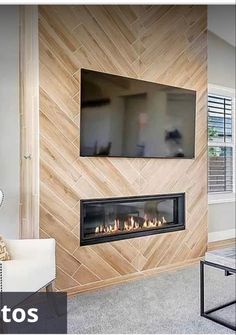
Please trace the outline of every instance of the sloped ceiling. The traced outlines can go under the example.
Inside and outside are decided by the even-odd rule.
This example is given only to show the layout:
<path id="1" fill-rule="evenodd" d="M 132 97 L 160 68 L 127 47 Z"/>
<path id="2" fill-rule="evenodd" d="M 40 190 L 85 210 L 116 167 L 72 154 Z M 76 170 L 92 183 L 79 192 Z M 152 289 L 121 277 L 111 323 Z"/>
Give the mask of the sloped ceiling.
<path id="1" fill-rule="evenodd" d="M 236 46 L 235 39 L 235 9 L 236 9 L 234 5 L 210 5 L 212 6 L 208 6 L 208 30 L 212 32 L 216 35 L 223 39 L 230 44 L 235 47 Z"/>

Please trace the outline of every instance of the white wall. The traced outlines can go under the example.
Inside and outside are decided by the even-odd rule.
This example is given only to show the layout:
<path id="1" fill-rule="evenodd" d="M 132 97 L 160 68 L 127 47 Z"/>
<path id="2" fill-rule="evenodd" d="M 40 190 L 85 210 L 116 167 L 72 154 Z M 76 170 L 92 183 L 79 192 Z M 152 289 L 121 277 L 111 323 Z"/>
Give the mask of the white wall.
<path id="1" fill-rule="evenodd" d="M 227 87 L 235 90 L 235 47 L 234 47 L 212 33 L 210 31 L 208 34 L 208 82 L 215 85 Z M 209 241 L 220 240 L 230 238 L 235 236 L 235 201 L 231 202 L 209 204 Z"/>
<path id="2" fill-rule="evenodd" d="M 19 134 L 20 130 L 19 125 L 19 14 L 17 6 L 5 6 L 1 5 L 0 8 L 0 188 L 5 192 L 5 198 L 2 206 L 0 209 L 0 235 L 9 238 L 13 238 L 18 237 L 19 225 L 19 163 L 20 165 L 19 148 L 20 139 Z"/>
<path id="3" fill-rule="evenodd" d="M 232 88 L 235 88 L 235 47 L 234 47 L 212 33 L 208 31 L 208 81 L 209 83 Z"/>
<path id="4" fill-rule="evenodd" d="M 231 238 L 236 235 L 235 234 L 235 202 L 231 202 L 227 203 L 223 203 L 213 204 L 209 205 L 209 241 L 213 241 L 226 239 Z"/>

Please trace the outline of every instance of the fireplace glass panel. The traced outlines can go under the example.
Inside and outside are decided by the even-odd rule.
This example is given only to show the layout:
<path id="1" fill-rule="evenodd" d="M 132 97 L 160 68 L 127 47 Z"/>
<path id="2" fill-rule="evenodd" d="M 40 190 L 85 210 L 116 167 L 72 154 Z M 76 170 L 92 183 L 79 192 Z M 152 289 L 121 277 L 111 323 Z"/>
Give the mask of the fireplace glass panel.
<path id="1" fill-rule="evenodd" d="M 82 228 L 81 232 L 82 244 L 89 244 L 112 240 L 126 238 L 124 235 L 138 235 L 136 236 L 151 234 L 168 229 L 176 228 L 180 225 L 184 225 L 184 213 L 183 198 L 178 196 L 161 197 L 140 197 L 140 199 L 132 198 L 131 199 L 127 198 L 123 200 L 119 199 L 86 201 L 82 201 Z M 92 243 L 86 243 L 90 241 Z"/>

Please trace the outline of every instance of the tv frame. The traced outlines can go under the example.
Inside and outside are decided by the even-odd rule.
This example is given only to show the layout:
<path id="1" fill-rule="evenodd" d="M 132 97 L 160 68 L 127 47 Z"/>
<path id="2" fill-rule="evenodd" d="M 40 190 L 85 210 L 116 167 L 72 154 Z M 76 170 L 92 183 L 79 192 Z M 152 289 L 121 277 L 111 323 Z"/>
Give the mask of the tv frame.
<path id="1" fill-rule="evenodd" d="M 169 85 L 152 81 L 149 81 L 132 77 L 124 76 L 119 75 L 107 72 L 101 71 L 92 70 L 87 68 L 80 68 L 80 114 L 79 118 L 80 122 L 80 133 L 79 137 L 80 141 L 79 150 L 79 157 L 105 158 L 119 158 L 130 159 L 128 158 L 135 159 L 175 159 L 188 160 L 192 160 L 196 158 L 196 117 L 197 105 L 196 107 L 197 101 L 197 91 L 195 90 L 190 89 L 177 86 Z M 82 111 L 81 104 L 82 98 L 81 100 L 82 84 L 82 71 L 88 71 L 98 73 L 102 73 L 126 79 L 132 79 L 140 81 L 147 83 L 159 84 L 160 85 L 167 86 L 173 88 L 182 89 L 190 91 L 195 92 L 195 100 L 194 121 L 194 146 L 193 155 L 192 157 L 188 157 L 164 156 L 160 156 L 156 157 L 152 156 L 139 157 L 135 156 L 121 156 L 115 155 L 117 156 L 111 155 L 82 155 L 81 152 L 81 127 Z"/>

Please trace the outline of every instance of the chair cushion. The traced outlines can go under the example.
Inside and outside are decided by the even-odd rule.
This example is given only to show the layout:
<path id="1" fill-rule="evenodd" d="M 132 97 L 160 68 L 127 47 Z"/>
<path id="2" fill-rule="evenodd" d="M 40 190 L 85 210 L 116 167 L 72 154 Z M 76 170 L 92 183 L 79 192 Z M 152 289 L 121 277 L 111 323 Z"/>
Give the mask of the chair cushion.
<path id="1" fill-rule="evenodd" d="M 44 260 L 10 260 L 2 263 L 2 292 L 35 292 L 37 291 L 55 279 L 55 270 L 50 261 Z"/>
<path id="2" fill-rule="evenodd" d="M 7 247 L 1 235 L 0 238 L 0 261 L 3 261 L 10 260 L 10 255 L 7 249 Z"/>

